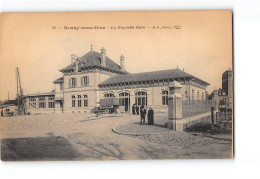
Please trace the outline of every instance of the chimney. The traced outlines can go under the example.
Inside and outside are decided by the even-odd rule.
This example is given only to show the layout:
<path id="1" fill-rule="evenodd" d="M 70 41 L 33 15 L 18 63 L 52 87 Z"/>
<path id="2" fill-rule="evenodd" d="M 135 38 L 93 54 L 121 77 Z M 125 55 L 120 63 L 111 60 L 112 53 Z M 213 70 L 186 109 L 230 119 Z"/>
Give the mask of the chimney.
<path id="1" fill-rule="evenodd" d="M 77 57 L 74 53 L 72 54 L 71 55 L 71 64 L 72 64 L 76 61 Z"/>
<path id="2" fill-rule="evenodd" d="M 122 70 L 125 71 L 125 63 L 124 56 L 122 54 L 120 57 L 120 65 Z"/>
<path id="3" fill-rule="evenodd" d="M 79 64 L 80 66 L 79 61 L 79 59 L 77 57 L 75 61 L 76 65 L 75 68 L 75 72 L 78 72 L 79 70 Z"/>
<path id="4" fill-rule="evenodd" d="M 106 51 L 104 47 L 102 47 L 101 50 L 101 64 L 102 66 L 106 66 Z"/>

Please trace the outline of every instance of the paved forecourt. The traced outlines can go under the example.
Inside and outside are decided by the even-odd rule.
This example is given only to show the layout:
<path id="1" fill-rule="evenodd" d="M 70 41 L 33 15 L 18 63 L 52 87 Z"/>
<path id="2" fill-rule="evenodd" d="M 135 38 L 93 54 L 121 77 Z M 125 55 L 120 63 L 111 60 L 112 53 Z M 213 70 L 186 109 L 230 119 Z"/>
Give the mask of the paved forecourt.
<path id="1" fill-rule="evenodd" d="M 201 150 L 201 147 L 191 149 L 183 146 L 163 144 L 157 140 L 152 140 L 146 135 L 135 137 L 127 135 L 121 135 L 111 130 L 117 126 L 123 126 L 129 124 L 137 127 L 140 117 L 129 114 L 103 115 L 97 118 L 94 114 L 53 114 L 51 115 L 37 115 L 13 117 L 9 118 L 1 118 L 1 151 L 2 160 L 94 160 L 143 159 L 167 159 L 190 158 L 218 158 L 222 157 L 223 153 L 216 154 L 216 147 L 217 143 L 209 143 L 203 152 L 195 152 Z M 141 126 L 146 129 L 150 127 L 168 131 L 169 130 L 153 126 Z M 226 148 L 226 146 L 221 146 L 220 151 Z M 229 157 L 228 153 L 223 155 Z"/>

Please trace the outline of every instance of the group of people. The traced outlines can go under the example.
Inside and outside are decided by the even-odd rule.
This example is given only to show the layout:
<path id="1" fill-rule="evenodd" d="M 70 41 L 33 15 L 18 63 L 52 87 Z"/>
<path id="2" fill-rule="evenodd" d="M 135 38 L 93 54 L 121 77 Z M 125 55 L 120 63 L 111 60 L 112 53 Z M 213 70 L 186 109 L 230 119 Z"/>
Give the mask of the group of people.
<path id="1" fill-rule="evenodd" d="M 139 115 L 139 109 L 140 111 L 140 119 L 141 117 L 140 125 L 145 125 L 145 122 L 146 114 L 147 113 L 148 120 L 148 125 L 153 125 L 154 123 L 154 112 L 152 108 L 150 106 L 148 112 L 148 114 L 146 111 L 145 107 L 143 105 L 141 106 L 140 107 L 135 104 L 133 104 L 132 109 L 133 116 L 134 115 Z"/>

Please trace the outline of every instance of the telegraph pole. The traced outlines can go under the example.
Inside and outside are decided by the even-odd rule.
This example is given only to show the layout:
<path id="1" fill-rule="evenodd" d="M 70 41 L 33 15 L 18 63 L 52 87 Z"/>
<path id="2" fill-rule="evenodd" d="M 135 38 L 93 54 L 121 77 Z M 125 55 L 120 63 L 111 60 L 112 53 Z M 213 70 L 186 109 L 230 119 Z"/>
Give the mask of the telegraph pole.
<path id="1" fill-rule="evenodd" d="M 20 109 L 19 96 L 19 86 L 18 73 L 19 75 L 18 71 L 18 67 L 16 67 L 16 76 L 17 90 L 17 99 L 18 111 L 18 115 L 20 115 Z"/>
<path id="2" fill-rule="evenodd" d="M 23 94 L 21 82 L 19 71 L 19 67 L 18 69 L 18 75 L 19 79 L 18 77 L 19 81 L 20 94 L 22 109 L 23 109 L 23 113 L 25 116 L 25 108 L 23 98 Z"/>
<path id="3" fill-rule="evenodd" d="M 17 67 L 16 68 L 17 85 L 17 92 L 18 108 L 18 116 L 21 112 L 21 108 L 23 109 L 23 113 L 25 116 L 26 112 L 25 114 L 25 108 L 23 98 L 23 93 L 22 89 L 20 76 L 19 72 L 19 68 Z M 21 105 L 20 102 L 20 98 L 21 100 Z"/>

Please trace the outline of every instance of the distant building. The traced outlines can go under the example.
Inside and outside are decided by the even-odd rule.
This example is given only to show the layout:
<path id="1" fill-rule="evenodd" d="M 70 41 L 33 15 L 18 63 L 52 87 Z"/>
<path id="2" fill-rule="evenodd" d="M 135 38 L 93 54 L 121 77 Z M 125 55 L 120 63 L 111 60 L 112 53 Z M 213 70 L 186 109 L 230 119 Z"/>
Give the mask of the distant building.
<path id="1" fill-rule="evenodd" d="M 226 94 L 227 95 L 230 97 L 232 97 L 233 91 L 233 77 L 232 72 L 230 69 L 226 71 L 222 74 L 222 89 Z"/>
<path id="2" fill-rule="evenodd" d="M 231 70 L 230 69 L 226 71 L 222 74 L 222 89 L 220 88 L 219 90 L 215 90 L 209 95 L 209 99 L 214 100 L 216 100 L 217 104 L 220 107 L 218 108 L 223 108 L 227 107 L 227 109 L 232 109 L 233 105 L 233 74 Z"/>
<path id="3" fill-rule="evenodd" d="M 26 105 L 28 110 L 34 113 L 37 112 L 59 112 L 90 113 L 93 108 L 99 105 L 100 99 L 105 98 L 115 97 L 119 98 L 120 104 L 120 112 L 129 111 L 134 103 L 138 105 L 150 106 L 167 109 L 168 101 L 168 87 L 169 83 L 175 80 L 182 84 L 182 93 L 184 100 L 207 100 L 207 95 L 206 88 L 210 84 L 206 82 L 177 68 L 177 69 L 157 71 L 152 72 L 136 73 L 132 74 L 126 71 L 125 66 L 125 59 L 123 55 L 120 56 L 120 65 L 117 64 L 108 57 L 106 55 L 106 51 L 103 47 L 99 53 L 92 50 L 80 58 L 73 54 L 71 56 L 71 64 L 59 71 L 64 75 L 53 82 L 55 85 L 55 92 L 42 94 L 28 95 L 26 97 Z"/>

